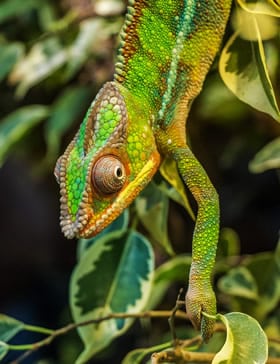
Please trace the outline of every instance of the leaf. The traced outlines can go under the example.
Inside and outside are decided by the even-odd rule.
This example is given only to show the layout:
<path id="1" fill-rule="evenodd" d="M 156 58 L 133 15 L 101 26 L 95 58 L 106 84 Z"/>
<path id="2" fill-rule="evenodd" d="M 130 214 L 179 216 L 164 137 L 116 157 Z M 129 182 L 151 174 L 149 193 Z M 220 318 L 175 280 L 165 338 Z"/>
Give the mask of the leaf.
<path id="1" fill-rule="evenodd" d="M 125 357 L 122 362 L 122 364 L 141 364 L 143 360 L 146 356 L 158 351 L 160 351 L 171 347 L 171 342 L 166 342 L 168 343 L 165 343 L 149 347 L 150 348 L 142 348 L 136 349 L 128 353 Z"/>
<path id="2" fill-rule="evenodd" d="M 258 152 L 250 163 L 249 166 L 250 171 L 254 173 L 261 173 L 267 170 L 280 168 L 280 137 L 279 137 L 274 140 L 266 145 Z"/>
<path id="3" fill-rule="evenodd" d="M 169 255 L 175 255 L 170 242 L 168 235 L 168 216 L 169 200 L 167 196 L 163 193 L 157 187 L 154 182 L 151 182 L 140 194 L 135 201 L 136 210 L 139 217 L 142 223 L 153 239 L 161 245 Z"/>
<path id="4" fill-rule="evenodd" d="M 238 8 L 233 14 L 233 26 L 234 28 L 242 39 L 254 41 L 258 41 L 258 38 L 263 41 L 275 38 L 279 32 L 278 22 L 276 18 L 266 14 L 260 13 L 256 13 L 248 12 L 242 9 Z"/>
<path id="5" fill-rule="evenodd" d="M 17 0 L 7 0 L 2 2 L 0 5 L 0 24 L 8 20 L 13 17 L 18 16 L 29 10 L 38 6 L 38 1 L 36 0 L 23 0 L 25 1 Z"/>
<path id="6" fill-rule="evenodd" d="M 223 322 L 226 326 L 227 332 L 226 342 L 222 348 L 215 356 L 211 364 L 262 364 L 266 363 L 268 355 L 268 345 L 266 335 L 257 321 L 251 317 L 245 314 L 237 312 L 235 312 L 224 315 L 217 314 L 217 318 Z"/>
<path id="7" fill-rule="evenodd" d="M 169 260 L 156 269 L 154 274 L 153 289 L 151 296 L 149 300 L 147 309 L 154 309 L 161 301 L 164 295 L 169 287 L 176 282 L 182 282 L 183 286 L 185 286 L 187 281 L 192 260 L 191 256 L 187 255 L 179 255 Z"/>
<path id="8" fill-rule="evenodd" d="M 14 112 L 10 114 L 3 119 L 0 124 L 0 165 L 3 163 L 14 144 L 18 141 L 32 128 L 48 116 L 48 108 L 42 105 L 30 105 L 18 109 Z"/>
<path id="9" fill-rule="evenodd" d="M 258 288 L 255 280 L 251 273 L 245 267 L 241 266 L 236 268 L 231 269 L 226 276 L 222 277 L 219 281 L 219 289 L 223 292 L 231 295 L 249 299 L 254 300 L 258 300 Z"/>
<path id="10" fill-rule="evenodd" d="M 273 0 L 262 1 L 258 0 L 254 2 L 249 2 L 241 0 L 237 0 L 238 3 L 241 8 L 245 11 L 254 14 L 264 14 L 276 17 L 280 17 L 280 6 Z"/>
<path id="11" fill-rule="evenodd" d="M 96 242 L 102 239 L 107 240 L 109 240 L 111 236 L 113 236 L 114 238 L 116 232 L 121 235 L 125 233 L 126 232 L 128 228 L 129 218 L 129 209 L 125 209 L 123 213 L 106 228 L 103 230 L 96 236 L 89 239 L 80 239 L 78 243 L 77 252 L 78 260 L 80 260 L 84 253 L 86 253 L 87 249 Z"/>
<path id="12" fill-rule="evenodd" d="M 152 274 L 154 265 L 153 251 L 148 241 L 141 235 L 132 230 L 125 234 L 117 232 L 108 236 L 110 238 L 97 240 L 82 256 L 72 275 L 70 289 L 70 303 L 74 321 L 79 322 L 107 316 L 108 314 L 120 312 L 129 313 L 141 312 L 145 306 L 149 297 L 152 283 Z M 86 347 L 77 360 L 78 364 L 86 362 L 89 358 L 110 344 L 112 340 L 127 330 L 132 323 L 133 319 L 116 319 L 105 321 L 97 325 L 90 324 L 77 329 Z"/>
<path id="13" fill-rule="evenodd" d="M 89 88 L 83 87 L 70 87 L 63 92 L 58 98 L 52 108 L 50 117 L 46 123 L 45 136 L 47 144 L 47 154 L 46 159 L 47 163 L 52 164 L 54 160 L 57 156 L 59 151 L 61 138 L 65 132 L 76 120 L 86 110 L 90 94 Z"/>
<path id="14" fill-rule="evenodd" d="M 8 352 L 9 351 L 9 347 L 5 342 L 1 341 L 0 342 L 0 360 L 4 358 Z"/>
<path id="15" fill-rule="evenodd" d="M 12 85 L 17 84 L 16 96 L 22 98 L 26 94 L 29 89 L 51 75 L 67 62 L 68 51 L 60 45 L 58 38 L 52 37 L 35 44 L 31 49 L 30 52 L 17 63 L 9 77 L 9 81 Z"/>
<path id="16" fill-rule="evenodd" d="M 166 179 L 171 186 L 173 186 L 178 193 L 181 198 L 181 203 L 185 208 L 193 220 L 195 220 L 195 216 L 192 209 L 186 194 L 186 188 L 179 174 L 176 163 L 173 159 L 169 158 L 165 158 L 163 162 L 160 167 L 160 172 L 162 176 Z M 177 198 L 176 200 L 178 202 L 179 202 Z"/>
<path id="17" fill-rule="evenodd" d="M 280 297 L 280 267 L 279 263 L 278 250 L 280 245 L 278 242 L 278 248 L 274 254 L 268 253 L 260 253 L 248 258 L 244 263 L 253 276 L 255 280 L 258 287 L 259 299 L 251 308 L 251 313 L 260 321 L 264 319 L 267 315 L 279 305 Z"/>
<path id="18" fill-rule="evenodd" d="M 257 42 L 248 42 L 240 38 L 237 32 L 232 36 L 224 48 L 220 57 L 219 68 L 220 74 L 227 87 L 242 101 L 256 109 L 271 115 L 275 120 L 280 121 L 280 114 L 275 95 L 268 72 L 265 58 L 265 54 L 257 23 L 254 21 L 256 36 L 258 40 Z"/>
<path id="19" fill-rule="evenodd" d="M 12 338 L 19 332 L 24 329 L 24 323 L 6 315 L 2 314 L 0 314 L 0 342 L 7 342 Z"/>
<path id="20" fill-rule="evenodd" d="M 102 19 L 98 19 L 94 18 L 96 19 L 91 19 L 81 22 L 80 27 L 79 33 L 76 39 L 69 49 L 69 57 L 66 68 L 65 75 L 66 79 L 68 79 L 74 75 L 80 68 L 88 58 L 92 51 L 92 45 L 95 41 L 96 35 L 100 34 L 101 29 L 100 26 L 101 24 L 104 25 Z"/>
<path id="21" fill-rule="evenodd" d="M 238 235 L 235 230 L 234 230 L 230 228 L 223 228 L 222 230 L 221 228 L 220 236 L 217 253 L 217 257 L 225 257 L 236 256 L 240 254 L 240 240 Z"/>
<path id="22" fill-rule="evenodd" d="M 9 44 L 0 44 L 0 81 L 2 81 L 11 70 L 24 51 L 24 49 L 23 44 L 19 43 L 11 43 Z"/>
<path id="23" fill-rule="evenodd" d="M 109 22 L 101 18 L 94 18 L 85 20 L 80 23 L 79 32 L 76 38 L 73 43 L 69 48 L 69 54 L 66 66 L 65 74 L 65 78 L 68 79 L 72 77 L 84 64 L 90 56 L 90 55 L 95 53 L 99 54 L 103 48 L 104 50 L 104 44 L 112 34 L 118 33 L 121 25 L 120 21 Z"/>

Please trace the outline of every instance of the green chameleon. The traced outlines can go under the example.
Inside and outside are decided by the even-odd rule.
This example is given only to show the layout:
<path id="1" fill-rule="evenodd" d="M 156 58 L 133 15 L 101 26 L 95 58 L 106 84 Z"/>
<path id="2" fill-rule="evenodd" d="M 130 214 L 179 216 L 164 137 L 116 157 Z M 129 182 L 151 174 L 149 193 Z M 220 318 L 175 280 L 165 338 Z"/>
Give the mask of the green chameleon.
<path id="1" fill-rule="evenodd" d="M 192 102 L 201 90 L 204 79 L 219 48 L 231 7 L 231 0 L 130 0 L 124 24 L 120 36 L 120 47 L 115 68 L 114 80 L 104 85 L 91 105 L 76 135 L 56 164 L 55 175 L 60 185 L 61 203 L 61 225 L 64 235 L 68 238 L 79 237 L 88 238 L 97 234 L 120 215 L 152 178 L 165 158 L 171 158 L 176 162 L 180 175 L 196 200 L 198 208 L 193 238 L 193 251 L 188 290 L 186 296 L 186 308 L 194 326 L 200 329 L 205 340 L 209 339 L 212 333 L 214 322 L 202 315 L 202 311 L 211 314 L 216 314 L 216 300 L 211 285 L 211 273 L 214 265 L 219 227 L 219 203 L 217 194 L 206 173 L 187 145 L 186 136 L 186 121 Z"/>

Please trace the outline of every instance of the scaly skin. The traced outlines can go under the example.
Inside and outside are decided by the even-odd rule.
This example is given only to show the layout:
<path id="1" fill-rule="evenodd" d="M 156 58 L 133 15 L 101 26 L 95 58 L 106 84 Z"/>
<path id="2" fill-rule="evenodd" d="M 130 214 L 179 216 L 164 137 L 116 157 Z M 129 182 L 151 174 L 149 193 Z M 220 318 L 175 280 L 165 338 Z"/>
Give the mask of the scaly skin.
<path id="1" fill-rule="evenodd" d="M 186 307 L 194 326 L 201 329 L 204 339 L 209 339 L 213 330 L 213 321 L 202 316 L 201 311 L 211 314 L 216 314 L 216 305 L 215 296 L 211 286 L 211 273 L 214 265 L 219 226 L 219 206 L 217 194 L 206 173 L 189 148 L 186 141 L 186 121 L 192 101 L 199 94 L 205 77 L 211 65 L 219 47 L 230 11 L 231 0 L 130 0 L 127 14 L 121 34 L 121 43 L 116 66 L 114 81 L 105 84 L 93 102 L 77 134 L 57 163 L 55 173 L 60 186 L 61 200 L 61 225 L 63 233 L 69 238 L 94 236 L 110 223 L 128 206 L 151 179 L 165 157 L 171 157 L 176 161 L 179 172 L 198 204 L 198 210 L 193 239 L 193 257 L 186 300 Z"/>

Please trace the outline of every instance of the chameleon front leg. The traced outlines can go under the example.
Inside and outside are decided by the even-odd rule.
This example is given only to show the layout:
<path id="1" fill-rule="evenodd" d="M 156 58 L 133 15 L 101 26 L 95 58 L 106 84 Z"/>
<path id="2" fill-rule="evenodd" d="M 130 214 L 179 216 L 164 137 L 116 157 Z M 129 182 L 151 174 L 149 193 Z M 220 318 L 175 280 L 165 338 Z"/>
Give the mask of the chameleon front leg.
<path id="1" fill-rule="evenodd" d="M 194 327 L 201 328 L 202 338 L 207 341 L 211 336 L 213 331 L 214 321 L 203 316 L 202 311 L 211 315 L 216 315 L 216 299 L 211 284 L 211 274 L 215 263 L 216 249 L 218 240 L 219 228 L 219 202 L 217 193 L 205 171 L 188 146 L 184 146 L 179 149 L 177 145 L 172 151 L 173 158 L 176 160 L 179 171 L 185 183 L 194 197 L 198 205 L 198 209 L 193 237 L 192 256 L 192 263 L 190 271 L 188 290 L 186 296 L 186 308 Z"/>

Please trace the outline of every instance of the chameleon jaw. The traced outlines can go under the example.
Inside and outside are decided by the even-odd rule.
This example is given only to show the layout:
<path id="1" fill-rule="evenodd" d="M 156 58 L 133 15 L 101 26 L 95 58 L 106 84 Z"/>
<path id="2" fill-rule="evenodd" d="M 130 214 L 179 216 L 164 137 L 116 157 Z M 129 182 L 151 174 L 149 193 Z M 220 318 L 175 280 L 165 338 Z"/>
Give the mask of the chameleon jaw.
<path id="1" fill-rule="evenodd" d="M 75 221 L 71 221 L 69 216 L 64 215 L 61 212 L 61 228 L 66 238 L 71 239 L 75 237 L 78 238 L 89 238 L 95 236 L 111 223 L 115 219 L 121 214 L 121 213 L 135 198 L 146 185 L 157 170 L 160 160 L 159 154 L 156 152 L 154 156 L 150 158 L 132 182 L 128 183 L 118 195 L 111 205 L 99 216 L 94 215 L 92 208 L 87 204 L 83 203 L 79 210 L 78 215 Z"/>

